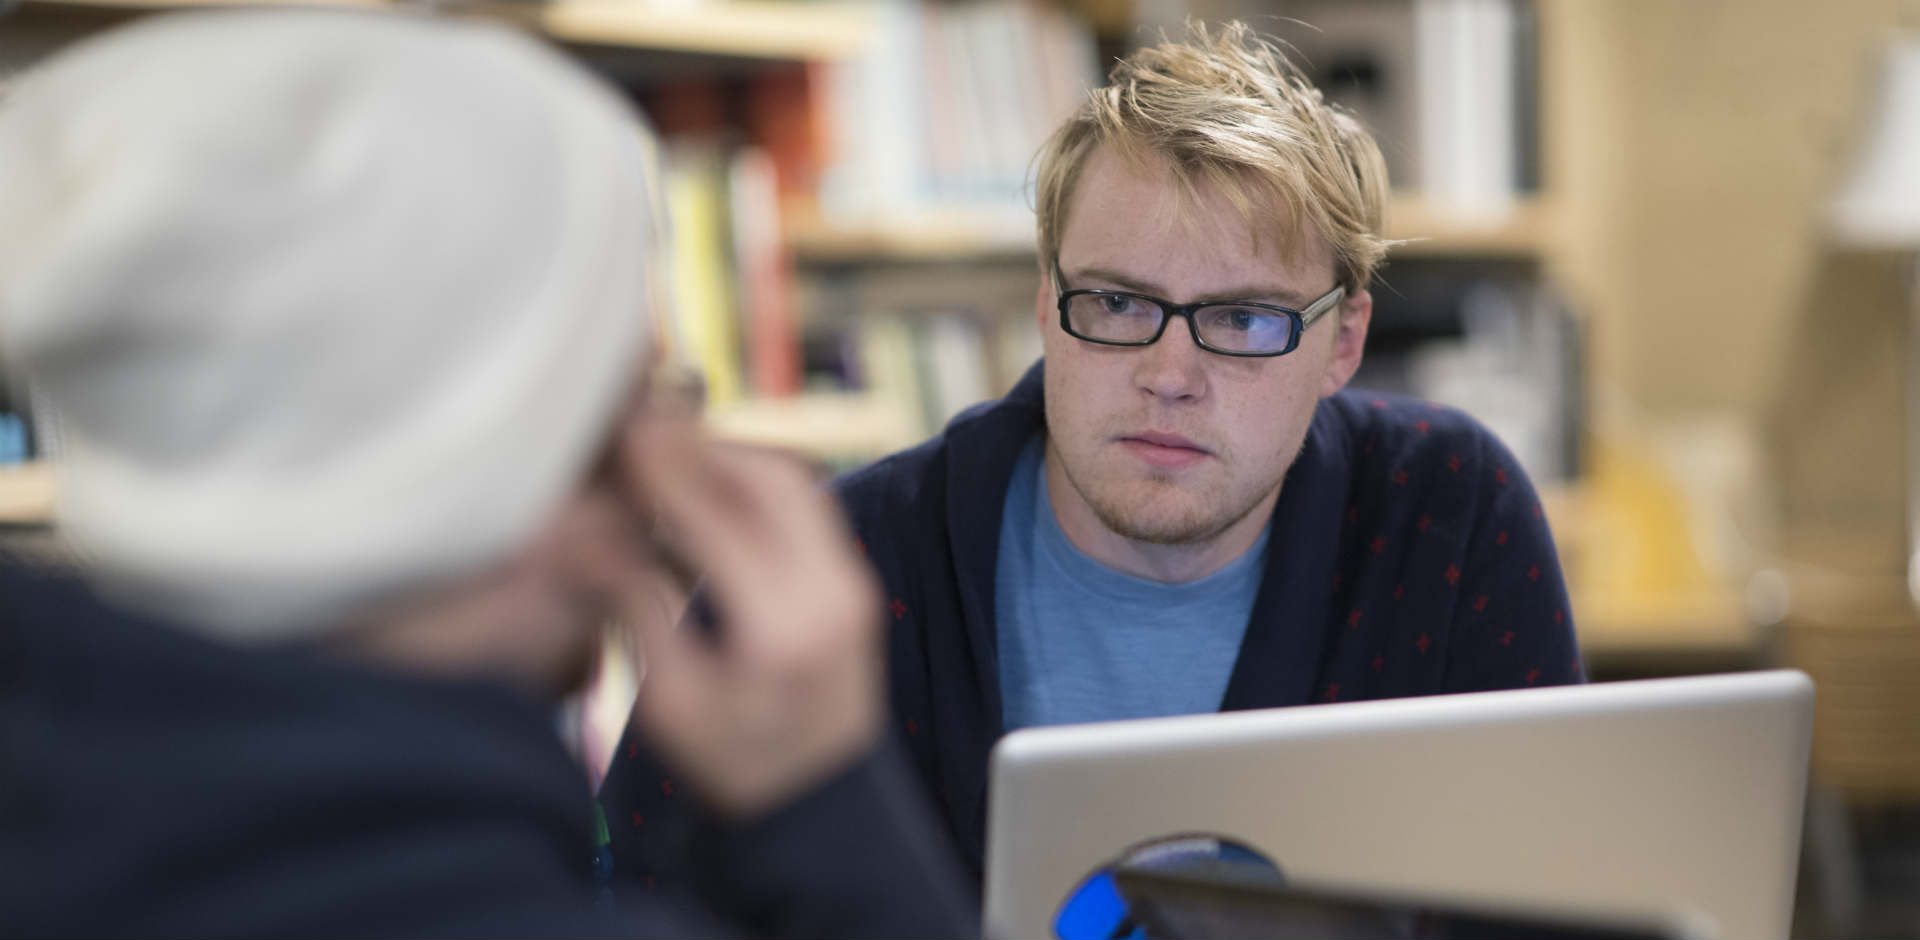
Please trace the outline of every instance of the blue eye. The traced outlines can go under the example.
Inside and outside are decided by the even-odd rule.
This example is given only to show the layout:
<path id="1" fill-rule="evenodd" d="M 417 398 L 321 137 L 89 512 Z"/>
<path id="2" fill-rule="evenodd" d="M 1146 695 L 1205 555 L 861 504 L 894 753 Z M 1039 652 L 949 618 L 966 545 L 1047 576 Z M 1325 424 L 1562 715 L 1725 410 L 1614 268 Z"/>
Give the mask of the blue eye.
<path id="1" fill-rule="evenodd" d="M 1112 315 L 1125 315 L 1139 312 L 1145 305 L 1126 295 L 1109 294 L 1100 296 L 1103 312 Z"/>
<path id="2" fill-rule="evenodd" d="M 1277 322 L 1285 323 L 1286 318 L 1265 312 L 1243 307 L 1225 308 L 1217 320 L 1218 324 L 1228 329 L 1244 332 L 1255 332 L 1273 330 Z"/>
<path id="3" fill-rule="evenodd" d="M 1285 348 L 1293 335 L 1293 319 L 1284 313 L 1246 306 L 1223 306 L 1205 308 L 1200 314 L 1197 326 L 1208 342 L 1220 348 L 1235 351 L 1258 352 Z"/>

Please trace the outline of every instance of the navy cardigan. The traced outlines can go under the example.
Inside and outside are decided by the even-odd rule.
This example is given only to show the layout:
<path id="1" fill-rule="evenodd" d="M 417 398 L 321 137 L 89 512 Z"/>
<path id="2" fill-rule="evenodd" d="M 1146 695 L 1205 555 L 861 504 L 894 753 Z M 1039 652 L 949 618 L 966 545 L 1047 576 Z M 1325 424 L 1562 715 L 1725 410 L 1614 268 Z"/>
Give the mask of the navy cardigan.
<path id="1" fill-rule="evenodd" d="M 1220 708 L 1234 710 L 1582 682 L 1584 678 L 1557 556 L 1536 493 L 1512 455 L 1484 427 L 1457 410 L 1351 389 L 1321 401 L 1277 501 L 1263 580 Z M 996 654 L 995 575 L 1003 502 L 1021 448 L 1044 427 L 1042 364 L 1035 364 L 1006 398 L 978 405 L 954 419 L 940 436 L 843 477 L 833 485 L 887 593 L 892 701 L 899 733 L 960 852 L 978 878 L 983 860 L 988 752 L 1004 731 Z M 687 828 L 672 818 L 644 744 L 631 729 L 600 793 L 613 822 L 616 881 L 657 885 Z"/>

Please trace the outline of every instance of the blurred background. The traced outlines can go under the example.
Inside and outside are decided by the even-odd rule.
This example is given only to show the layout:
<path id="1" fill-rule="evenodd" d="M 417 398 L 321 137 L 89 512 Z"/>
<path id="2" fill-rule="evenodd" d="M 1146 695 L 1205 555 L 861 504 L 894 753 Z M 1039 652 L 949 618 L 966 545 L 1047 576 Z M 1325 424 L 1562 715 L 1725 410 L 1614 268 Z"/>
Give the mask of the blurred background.
<path id="1" fill-rule="evenodd" d="M 1920 3 L 1894 0 L 968 0 L 851 3 L 823 0 L 577 0 L 415 3 L 351 3 L 508 20 L 548 37 L 628 92 L 665 138 L 680 353 L 705 372 L 716 429 L 801 450 L 831 473 L 919 441 L 968 404 L 1005 392 L 1040 352 L 1032 311 L 1038 275 L 1026 174 L 1036 146 L 1115 57 L 1188 21 L 1243 18 L 1293 48 L 1303 69 L 1377 133 L 1396 183 L 1388 234 L 1405 240 L 1382 273 L 1366 365 L 1356 384 L 1457 404 L 1494 427 L 1545 492 L 1590 669 L 1598 680 L 1794 665 L 1813 674 L 1820 694 L 1797 933 L 1809 936 L 1920 936 L 1920 555 L 1920 337 L 1914 331 L 1920 216 Z M 0 538 L 17 551 L 59 553 L 51 518 L 59 433 L 20 382 L 0 376 Z M 130 17 L 200 4 L 186 0 L 0 0 L 0 82 L 63 45 Z M 576 717 L 589 768 L 601 766 L 631 698 L 632 677 L 611 666 Z"/>

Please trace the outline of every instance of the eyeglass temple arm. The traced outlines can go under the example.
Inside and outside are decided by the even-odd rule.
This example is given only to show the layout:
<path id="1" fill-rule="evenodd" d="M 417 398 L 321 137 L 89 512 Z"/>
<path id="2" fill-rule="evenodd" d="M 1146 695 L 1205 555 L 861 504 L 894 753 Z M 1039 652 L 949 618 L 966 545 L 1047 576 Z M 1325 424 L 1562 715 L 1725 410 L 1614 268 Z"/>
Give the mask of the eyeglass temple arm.
<path id="1" fill-rule="evenodd" d="M 1302 329 L 1309 325 L 1338 303 L 1344 298 L 1346 292 L 1344 286 L 1338 284 L 1332 289 L 1300 312 Z"/>

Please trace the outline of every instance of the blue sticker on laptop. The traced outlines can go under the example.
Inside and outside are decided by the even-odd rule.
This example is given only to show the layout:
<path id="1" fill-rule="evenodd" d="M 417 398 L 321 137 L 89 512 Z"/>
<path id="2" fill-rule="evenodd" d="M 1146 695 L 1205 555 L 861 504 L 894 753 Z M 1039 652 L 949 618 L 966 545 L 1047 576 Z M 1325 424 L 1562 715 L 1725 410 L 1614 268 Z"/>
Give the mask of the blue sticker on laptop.
<path id="1" fill-rule="evenodd" d="M 1135 845 L 1087 876 L 1063 902 L 1053 922 L 1053 933 L 1058 940 L 1146 940 L 1145 928 L 1132 916 L 1114 878 L 1114 871 L 1122 867 L 1175 873 L 1225 877 L 1238 881 L 1281 883 L 1283 877 L 1277 865 L 1258 852 L 1236 841 L 1211 835 L 1185 833 Z"/>

